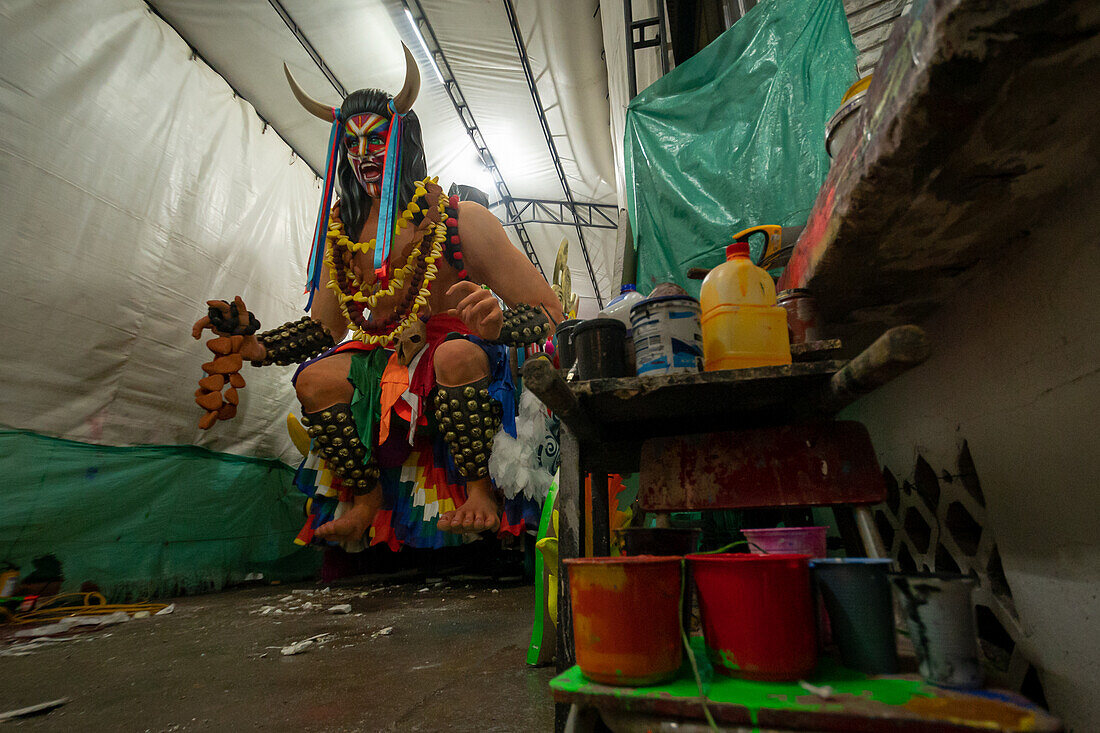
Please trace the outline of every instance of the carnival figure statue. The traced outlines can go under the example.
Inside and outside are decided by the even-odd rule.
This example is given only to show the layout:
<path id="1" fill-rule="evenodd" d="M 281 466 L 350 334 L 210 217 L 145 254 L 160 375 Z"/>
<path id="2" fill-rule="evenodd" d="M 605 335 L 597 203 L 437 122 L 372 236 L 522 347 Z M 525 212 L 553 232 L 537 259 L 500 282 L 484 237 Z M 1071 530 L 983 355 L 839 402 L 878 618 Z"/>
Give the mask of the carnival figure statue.
<path id="1" fill-rule="evenodd" d="M 480 204 L 446 197 L 436 179 L 427 177 L 419 120 L 411 108 L 419 90 L 420 76 L 409 49 L 405 48 L 406 82 L 395 98 L 378 89 L 355 90 L 335 109 L 310 98 L 283 66 L 294 95 L 309 112 L 333 125 L 327 176 L 309 268 L 309 317 L 263 332 L 238 296 L 233 303 L 208 300 L 208 314 L 193 325 L 194 339 L 208 329 L 223 338 L 216 340 L 254 366 L 300 363 L 293 381 L 311 443 L 312 465 L 308 458 L 295 481 L 314 499 L 300 541 L 352 542 L 427 545 L 407 516 L 418 513 L 420 522 L 436 519 L 438 531 L 464 533 L 499 529 L 502 507 L 487 470 L 494 437 L 501 429 L 513 432 L 516 406 L 506 348 L 544 341 L 562 318 L 561 305 L 545 279 L 507 237 L 499 220 Z M 401 493 L 420 492 L 429 499 L 415 508 Z M 208 404 L 207 427 L 219 416 Z M 240 375 L 229 374 L 229 383 L 243 385 Z M 200 404 L 211 390 L 204 387 L 197 394 Z M 523 521 L 503 514 L 510 527 Z M 507 305 L 503 312 L 494 293 Z M 340 196 L 331 204 L 333 187 Z"/>

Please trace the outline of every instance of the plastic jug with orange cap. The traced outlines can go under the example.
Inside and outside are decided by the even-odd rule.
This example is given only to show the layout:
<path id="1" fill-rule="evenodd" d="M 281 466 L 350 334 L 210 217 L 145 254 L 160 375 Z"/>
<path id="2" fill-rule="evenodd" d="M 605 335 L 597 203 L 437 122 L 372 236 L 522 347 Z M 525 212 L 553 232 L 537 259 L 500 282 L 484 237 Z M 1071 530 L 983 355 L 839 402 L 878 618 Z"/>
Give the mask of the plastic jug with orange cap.
<path id="1" fill-rule="evenodd" d="M 710 271 L 702 283 L 700 297 L 704 371 L 713 371 L 790 364 L 791 358 L 786 311 L 777 305 L 775 285 L 769 273 L 751 262 L 748 240 L 741 239 L 726 247 L 727 261 Z"/>

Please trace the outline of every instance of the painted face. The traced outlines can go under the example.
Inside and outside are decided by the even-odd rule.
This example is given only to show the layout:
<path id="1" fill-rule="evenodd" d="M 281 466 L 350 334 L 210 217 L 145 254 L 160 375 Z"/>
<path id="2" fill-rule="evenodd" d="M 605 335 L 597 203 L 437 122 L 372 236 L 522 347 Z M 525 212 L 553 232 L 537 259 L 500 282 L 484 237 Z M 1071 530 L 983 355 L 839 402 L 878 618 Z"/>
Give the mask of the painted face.
<path id="1" fill-rule="evenodd" d="M 390 120 L 380 115 L 371 113 L 366 113 L 353 116 L 345 122 L 344 143 L 350 164 L 359 183 L 370 197 L 377 198 L 381 195 L 384 159 L 387 147 L 386 142 Z"/>

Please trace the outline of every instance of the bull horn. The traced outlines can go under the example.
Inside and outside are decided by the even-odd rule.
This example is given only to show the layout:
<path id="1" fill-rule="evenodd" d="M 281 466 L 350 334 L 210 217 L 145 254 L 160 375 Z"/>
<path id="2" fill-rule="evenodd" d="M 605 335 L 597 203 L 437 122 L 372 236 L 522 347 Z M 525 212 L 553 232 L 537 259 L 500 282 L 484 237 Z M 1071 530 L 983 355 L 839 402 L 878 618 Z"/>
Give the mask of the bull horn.
<path id="1" fill-rule="evenodd" d="M 394 98 L 394 108 L 398 114 L 405 114 L 410 110 L 418 95 L 421 81 L 420 74 L 416 62 L 407 46 L 402 42 L 406 66 L 406 76 L 404 84 L 401 90 Z"/>
<path id="2" fill-rule="evenodd" d="M 315 116 L 327 122 L 331 123 L 335 118 L 335 114 L 333 108 L 325 105 L 309 96 L 300 86 L 296 81 L 286 63 L 284 62 L 283 66 L 286 77 L 294 95 L 301 105 L 309 112 Z"/>

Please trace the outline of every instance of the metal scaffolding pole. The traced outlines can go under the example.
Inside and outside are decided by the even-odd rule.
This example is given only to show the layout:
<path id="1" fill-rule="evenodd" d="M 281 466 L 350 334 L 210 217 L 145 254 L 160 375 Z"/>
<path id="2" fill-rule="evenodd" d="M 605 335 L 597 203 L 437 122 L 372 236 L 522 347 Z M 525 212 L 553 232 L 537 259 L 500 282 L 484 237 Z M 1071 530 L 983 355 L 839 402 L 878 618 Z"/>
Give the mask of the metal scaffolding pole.
<path id="1" fill-rule="evenodd" d="M 326 63 L 323 58 L 294 21 L 286 9 L 279 0 L 268 0 L 269 3 L 317 66 L 340 95 L 342 99 L 348 95 L 346 89 Z"/>
<path id="2" fill-rule="evenodd" d="M 570 202 L 538 199 L 521 199 L 517 198 L 511 200 L 518 211 L 519 217 L 516 221 L 508 220 L 503 222 L 504 226 L 512 226 L 522 223 L 530 223 L 551 224 L 568 226 L 573 225 L 589 228 L 618 229 L 618 210 L 616 205 L 577 202 L 571 207 Z M 575 216 L 567 217 L 569 211 L 575 212 Z M 500 206 L 504 202 L 497 202 L 493 207 Z"/>
<path id="3" fill-rule="evenodd" d="M 444 87 L 466 131 L 493 179 L 498 196 L 505 207 L 509 221 L 518 220 L 519 216 L 509 190 L 500 172 L 457 82 L 435 34 L 418 0 L 402 0 L 405 9 L 413 24 L 413 30 L 418 33 L 431 60 L 443 81 Z M 520 239 L 524 252 L 545 278 L 546 274 L 523 226 L 520 222 L 515 227 L 516 236 Z"/>
<path id="4" fill-rule="evenodd" d="M 577 205 L 565 175 L 545 113 L 530 64 L 514 8 L 511 0 L 502 0 L 507 13 L 525 76 L 557 174 L 565 195 L 568 207 L 573 216 L 581 250 L 599 307 L 603 308 L 603 300 L 591 262 L 580 219 L 577 214 Z"/>

